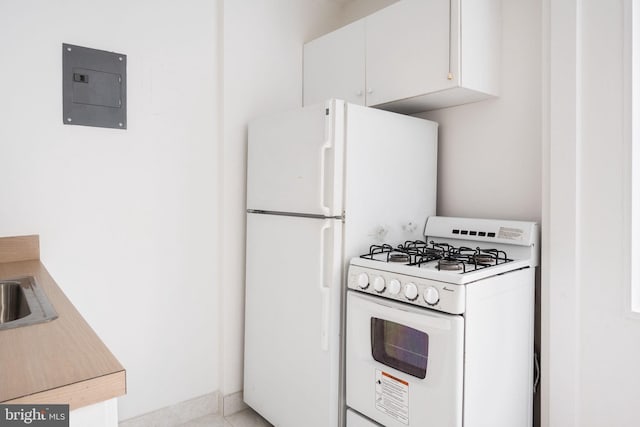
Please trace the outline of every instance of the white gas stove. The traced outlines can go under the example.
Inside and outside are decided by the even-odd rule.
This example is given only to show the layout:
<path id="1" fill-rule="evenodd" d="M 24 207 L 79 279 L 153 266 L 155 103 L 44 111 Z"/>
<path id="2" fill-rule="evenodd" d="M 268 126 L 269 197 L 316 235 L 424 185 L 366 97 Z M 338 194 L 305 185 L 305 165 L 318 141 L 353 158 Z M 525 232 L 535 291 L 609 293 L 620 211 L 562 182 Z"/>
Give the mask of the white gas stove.
<path id="1" fill-rule="evenodd" d="M 370 252 L 350 261 L 348 288 L 375 295 L 454 314 L 463 314 L 465 307 L 465 286 L 460 286 L 505 273 L 538 265 L 538 244 L 539 234 L 537 224 L 531 222 L 441 217 L 430 217 L 426 224 L 424 241 L 405 242 L 394 247 L 387 244 L 370 246 Z"/>
<path id="2" fill-rule="evenodd" d="M 346 352 L 346 379 L 347 427 L 376 426 L 395 427 L 432 425 L 458 427 L 490 426 L 495 427 L 530 427 L 532 422 L 534 298 L 535 268 L 538 264 L 539 231 L 537 224 L 530 222 L 443 217 L 430 217 L 426 224 L 424 241 L 410 241 L 395 245 L 372 245 L 369 252 L 351 260 L 348 274 Z"/>

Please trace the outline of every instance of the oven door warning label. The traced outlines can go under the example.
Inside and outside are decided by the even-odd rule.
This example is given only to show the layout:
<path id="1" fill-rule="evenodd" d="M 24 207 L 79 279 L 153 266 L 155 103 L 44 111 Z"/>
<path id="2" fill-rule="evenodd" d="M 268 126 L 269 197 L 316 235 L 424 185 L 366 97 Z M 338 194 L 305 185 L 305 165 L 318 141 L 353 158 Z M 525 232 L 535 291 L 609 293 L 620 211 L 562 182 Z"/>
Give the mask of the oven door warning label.
<path id="1" fill-rule="evenodd" d="M 380 370 L 376 370 L 375 397 L 375 405 L 376 409 L 384 413 L 394 419 L 406 425 L 409 425 L 409 383 L 405 381 Z"/>

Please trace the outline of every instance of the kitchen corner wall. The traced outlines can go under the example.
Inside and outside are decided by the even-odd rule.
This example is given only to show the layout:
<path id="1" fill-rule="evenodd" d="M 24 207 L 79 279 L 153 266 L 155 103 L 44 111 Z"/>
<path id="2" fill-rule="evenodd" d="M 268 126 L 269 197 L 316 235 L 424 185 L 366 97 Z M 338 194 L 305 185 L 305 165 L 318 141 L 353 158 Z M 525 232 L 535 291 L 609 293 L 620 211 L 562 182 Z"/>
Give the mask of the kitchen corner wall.
<path id="1" fill-rule="evenodd" d="M 219 201 L 217 175 L 218 81 L 216 1 L 196 0 L 177 2 L 144 0 L 99 2 L 31 0 L 3 0 L 0 4 L 0 55 L 3 64 L 0 73 L 0 236 L 40 233 L 42 261 L 74 304 L 127 370 L 127 396 L 119 400 L 121 420 L 219 389 L 218 285 L 215 279 L 219 265 L 216 229 Z M 61 46 L 63 42 L 128 54 L 128 130 L 119 130 L 62 125 Z"/>
<path id="2" fill-rule="evenodd" d="M 541 12 L 541 2 L 537 0 L 502 0 L 502 42 L 501 93 L 499 98 L 420 114 L 418 116 L 436 121 L 440 124 L 439 132 L 438 187 L 437 211 L 439 215 L 528 220 L 541 221 L 542 154 L 541 113 L 542 92 L 541 79 Z"/>
<path id="3" fill-rule="evenodd" d="M 230 0 L 224 2 L 224 139 L 224 170 L 220 189 L 223 194 L 223 217 L 220 224 L 223 234 L 221 253 L 222 268 L 220 309 L 222 313 L 221 329 L 222 343 L 221 372 L 223 376 L 221 390 L 224 396 L 241 391 L 243 386 L 245 220 L 247 123 L 251 120 L 262 115 L 302 106 L 302 49 L 303 43 L 338 27 L 343 4 L 336 1 L 300 0 L 274 0 L 263 2 Z"/>

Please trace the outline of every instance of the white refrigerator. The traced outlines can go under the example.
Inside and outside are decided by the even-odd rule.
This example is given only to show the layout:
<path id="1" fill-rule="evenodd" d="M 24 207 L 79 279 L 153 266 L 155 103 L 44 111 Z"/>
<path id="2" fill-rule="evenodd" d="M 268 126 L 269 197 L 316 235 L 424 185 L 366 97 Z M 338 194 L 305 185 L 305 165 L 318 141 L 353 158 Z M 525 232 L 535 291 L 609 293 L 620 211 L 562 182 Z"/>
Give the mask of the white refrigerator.
<path id="1" fill-rule="evenodd" d="M 370 244 L 421 239 L 427 217 L 436 213 L 437 123 L 417 118 L 331 100 L 322 105 L 311 106 L 258 119 L 250 123 L 248 149 L 244 393 L 244 401 L 277 427 L 339 427 L 344 421 L 342 344 L 343 338 L 341 320 L 344 315 L 345 278 L 349 259 L 368 251 Z"/>

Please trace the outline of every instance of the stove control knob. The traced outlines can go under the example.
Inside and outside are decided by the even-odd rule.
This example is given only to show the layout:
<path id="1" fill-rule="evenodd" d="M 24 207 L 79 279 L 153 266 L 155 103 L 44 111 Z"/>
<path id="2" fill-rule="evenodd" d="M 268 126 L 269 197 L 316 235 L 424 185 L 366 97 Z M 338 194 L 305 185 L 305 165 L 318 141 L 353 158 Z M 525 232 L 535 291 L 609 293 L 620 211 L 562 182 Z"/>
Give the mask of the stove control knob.
<path id="1" fill-rule="evenodd" d="M 430 305 L 434 305 L 438 303 L 439 301 L 439 294 L 438 289 L 432 286 L 429 286 L 424 292 L 423 297 L 425 302 Z"/>
<path id="2" fill-rule="evenodd" d="M 369 284 L 369 278 L 367 274 L 365 273 L 360 273 L 357 278 L 357 282 L 358 286 L 362 289 L 364 289 L 368 288 Z"/>
<path id="3" fill-rule="evenodd" d="M 418 295 L 418 291 L 417 286 L 413 283 L 411 282 L 406 284 L 404 292 L 406 298 L 412 301 L 416 299 Z"/>
<path id="4" fill-rule="evenodd" d="M 401 286 L 400 282 L 396 279 L 392 279 L 389 284 L 389 293 L 393 295 L 397 295 L 400 292 Z"/>
<path id="5" fill-rule="evenodd" d="M 376 292 L 381 293 L 385 290 L 386 286 L 386 284 L 384 278 L 380 276 L 377 276 L 373 281 L 373 286 Z"/>

